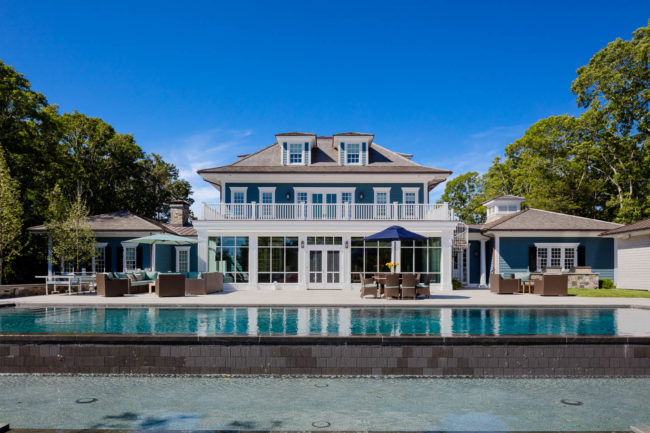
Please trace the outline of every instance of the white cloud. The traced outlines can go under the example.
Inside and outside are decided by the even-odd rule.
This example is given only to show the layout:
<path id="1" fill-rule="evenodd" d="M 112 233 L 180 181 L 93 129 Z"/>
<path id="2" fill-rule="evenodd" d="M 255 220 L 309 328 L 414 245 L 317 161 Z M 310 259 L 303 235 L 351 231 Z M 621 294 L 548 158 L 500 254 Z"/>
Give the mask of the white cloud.
<path id="1" fill-rule="evenodd" d="M 167 145 L 167 151 L 163 152 L 165 159 L 175 165 L 179 170 L 180 177 L 190 182 L 193 192 L 194 203 L 192 210 L 196 216 L 201 216 L 201 202 L 219 202 L 219 191 L 211 185 L 207 183 L 197 174 L 197 170 L 229 164 L 236 160 L 237 155 L 243 153 L 242 148 L 246 146 L 248 137 L 252 134 L 252 130 L 232 130 L 220 128 L 216 128 L 199 132 L 186 137 L 182 137 Z"/>
<path id="2" fill-rule="evenodd" d="M 447 179 L 450 180 L 456 176 L 471 171 L 475 171 L 481 174 L 486 173 L 491 165 L 495 157 L 503 155 L 505 147 L 516 139 L 522 136 L 526 129 L 530 125 L 515 125 L 511 126 L 499 126 L 471 134 L 461 141 L 460 145 L 454 147 L 468 149 L 463 152 L 459 152 L 451 157 L 436 160 L 430 164 L 425 162 L 424 165 L 432 165 L 438 167 L 452 170 L 453 174 Z M 434 202 L 440 198 L 444 191 L 445 181 L 434 189 L 430 194 L 430 202 Z"/>

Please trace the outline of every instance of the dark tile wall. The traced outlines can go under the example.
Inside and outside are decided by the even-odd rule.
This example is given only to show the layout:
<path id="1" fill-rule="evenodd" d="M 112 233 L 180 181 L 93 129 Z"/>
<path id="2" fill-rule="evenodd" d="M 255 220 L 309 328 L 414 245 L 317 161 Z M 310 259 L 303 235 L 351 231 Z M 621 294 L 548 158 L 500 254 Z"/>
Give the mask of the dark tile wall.
<path id="1" fill-rule="evenodd" d="M 416 344 L 402 345 L 373 343 L 351 344 L 298 344 L 276 343 L 255 344 L 230 342 L 214 343 L 153 342 L 137 344 L 115 341 L 106 343 L 86 342 L 0 342 L 0 373 L 190 374 L 244 374 L 309 375 L 391 375 L 492 377 L 515 376 L 519 377 L 532 376 L 650 376 L 650 344 L 544 344 L 436 345 Z"/>

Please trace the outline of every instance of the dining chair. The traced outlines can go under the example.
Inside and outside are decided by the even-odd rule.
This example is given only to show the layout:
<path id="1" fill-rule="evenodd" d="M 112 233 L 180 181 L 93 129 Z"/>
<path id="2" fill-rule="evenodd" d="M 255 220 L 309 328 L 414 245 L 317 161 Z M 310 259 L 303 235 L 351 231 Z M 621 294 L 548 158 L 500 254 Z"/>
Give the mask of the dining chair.
<path id="1" fill-rule="evenodd" d="M 416 274 L 403 274 L 402 278 L 401 289 L 401 297 L 404 298 L 408 297 L 415 299 L 416 295 Z"/>
<path id="2" fill-rule="evenodd" d="M 400 298 L 400 291 L 399 274 L 390 274 L 386 275 L 386 281 L 384 289 L 384 294 L 385 298 Z"/>

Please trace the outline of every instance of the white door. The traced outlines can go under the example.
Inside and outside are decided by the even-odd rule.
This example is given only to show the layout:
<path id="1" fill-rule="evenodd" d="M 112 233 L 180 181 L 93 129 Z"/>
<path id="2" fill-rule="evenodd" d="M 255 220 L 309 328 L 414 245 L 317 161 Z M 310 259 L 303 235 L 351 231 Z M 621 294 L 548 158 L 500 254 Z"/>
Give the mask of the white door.
<path id="1" fill-rule="evenodd" d="M 313 289 L 340 289 L 342 277 L 341 267 L 342 263 L 342 253 L 340 249 L 323 248 L 319 249 L 313 249 L 309 251 L 308 270 L 308 288 Z"/>

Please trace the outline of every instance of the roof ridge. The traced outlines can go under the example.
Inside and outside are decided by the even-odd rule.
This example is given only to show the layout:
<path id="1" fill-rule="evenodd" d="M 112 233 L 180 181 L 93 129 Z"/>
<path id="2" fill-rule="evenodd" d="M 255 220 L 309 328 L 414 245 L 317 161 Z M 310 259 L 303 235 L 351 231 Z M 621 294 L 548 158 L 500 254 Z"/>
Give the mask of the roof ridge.
<path id="1" fill-rule="evenodd" d="M 616 224 L 620 227 L 621 226 L 623 226 L 623 224 L 602 220 L 574 215 L 566 214 L 558 212 L 541 209 L 535 208 L 528 208 L 530 209 L 543 212 L 552 213 L 558 215 L 567 216 L 576 218 L 585 219 L 591 221 L 602 222 L 612 224 Z"/>
<path id="2" fill-rule="evenodd" d="M 521 209 L 518 211 L 514 213 L 503 216 L 496 220 L 490 223 L 485 223 L 482 229 L 484 230 L 488 230 L 493 228 L 505 222 L 530 210 L 530 208 L 524 208 L 526 209 Z"/>

